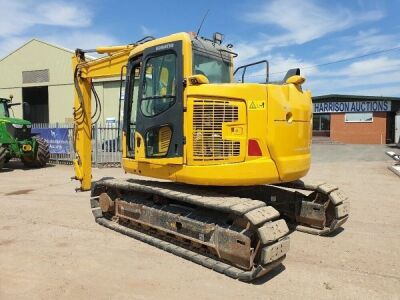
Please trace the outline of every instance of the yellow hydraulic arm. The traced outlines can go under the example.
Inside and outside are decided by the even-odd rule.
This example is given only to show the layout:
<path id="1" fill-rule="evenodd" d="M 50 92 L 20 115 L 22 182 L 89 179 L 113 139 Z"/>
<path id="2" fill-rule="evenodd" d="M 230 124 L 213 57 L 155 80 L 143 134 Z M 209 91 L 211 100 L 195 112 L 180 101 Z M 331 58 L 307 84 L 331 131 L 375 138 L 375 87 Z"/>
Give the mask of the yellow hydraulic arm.
<path id="1" fill-rule="evenodd" d="M 134 43 L 133 45 L 106 47 L 101 47 L 91 50 L 76 50 L 75 56 L 72 59 L 75 89 L 74 96 L 74 139 L 73 139 L 76 156 L 73 163 L 75 172 L 75 179 L 80 180 L 81 183 L 80 190 L 91 190 L 92 169 L 92 146 L 91 142 L 92 134 L 91 90 L 92 86 L 92 79 L 119 76 L 126 73 L 126 68 L 123 67 L 127 64 L 130 53 L 135 47 Z M 88 52 L 96 52 L 100 54 L 107 54 L 107 56 L 97 59 L 87 61 L 84 54 Z"/>

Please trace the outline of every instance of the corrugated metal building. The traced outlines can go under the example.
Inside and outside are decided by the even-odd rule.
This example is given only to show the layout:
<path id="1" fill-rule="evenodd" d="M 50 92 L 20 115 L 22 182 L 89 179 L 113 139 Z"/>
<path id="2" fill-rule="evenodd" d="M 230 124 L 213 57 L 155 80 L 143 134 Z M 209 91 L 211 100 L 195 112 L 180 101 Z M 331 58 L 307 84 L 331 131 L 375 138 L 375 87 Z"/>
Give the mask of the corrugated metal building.
<path id="1" fill-rule="evenodd" d="M 14 111 L 15 117 L 25 118 L 36 123 L 72 122 L 72 116 L 73 94 L 74 90 L 73 83 L 73 74 L 71 60 L 74 51 L 67 49 L 37 39 L 33 39 L 16 50 L 0 60 L 0 97 L 7 98 L 12 94 L 15 102 L 28 102 L 31 107 L 29 115 L 22 111 L 22 106 L 18 106 L 14 107 Z M 104 122 L 108 118 L 113 118 L 117 119 L 118 113 L 118 102 L 120 90 L 119 77 L 114 80 L 98 81 L 94 83 L 97 92 L 103 107 L 102 113 L 100 121 Z"/>

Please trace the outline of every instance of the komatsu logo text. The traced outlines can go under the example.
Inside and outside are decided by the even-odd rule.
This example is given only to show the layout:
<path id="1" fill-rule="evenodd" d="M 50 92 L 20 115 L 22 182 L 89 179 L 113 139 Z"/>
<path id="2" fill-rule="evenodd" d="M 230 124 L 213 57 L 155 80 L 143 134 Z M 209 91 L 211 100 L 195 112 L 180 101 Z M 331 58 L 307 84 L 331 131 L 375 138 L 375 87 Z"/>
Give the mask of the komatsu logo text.
<path id="1" fill-rule="evenodd" d="M 156 47 L 156 51 L 164 50 L 169 49 L 174 47 L 174 44 L 172 43 L 168 43 L 170 44 L 161 45 Z"/>

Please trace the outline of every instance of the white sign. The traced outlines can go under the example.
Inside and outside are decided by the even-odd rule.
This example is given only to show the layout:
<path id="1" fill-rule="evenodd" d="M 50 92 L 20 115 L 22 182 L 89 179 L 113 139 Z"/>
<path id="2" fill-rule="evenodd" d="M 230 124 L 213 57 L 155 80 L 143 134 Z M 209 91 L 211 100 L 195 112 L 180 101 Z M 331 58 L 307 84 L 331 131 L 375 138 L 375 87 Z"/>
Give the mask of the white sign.
<path id="1" fill-rule="evenodd" d="M 349 112 L 384 112 L 391 111 L 391 101 L 356 101 L 352 102 L 331 102 L 313 103 L 313 107 L 314 113 L 326 113 Z"/>
<path id="2" fill-rule="evenodd" d="M 115 117 L 110 117 L 106 118 L 106 124 L 108 125 L 112 125 L 116 123 L 116 121 Z"/>

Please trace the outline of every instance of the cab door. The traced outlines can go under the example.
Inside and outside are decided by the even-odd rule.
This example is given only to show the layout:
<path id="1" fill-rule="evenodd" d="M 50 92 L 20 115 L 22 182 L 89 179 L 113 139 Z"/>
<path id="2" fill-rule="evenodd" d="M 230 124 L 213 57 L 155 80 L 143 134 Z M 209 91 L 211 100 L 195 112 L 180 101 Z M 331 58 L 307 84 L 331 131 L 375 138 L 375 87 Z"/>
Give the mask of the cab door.
<path id="1" fill-rule="evenodd" d="M 183 156 L 183 146 L 184 142 L 183 131 L 183 101 L 182 97 L 183 89 L 182 43 L 182 41 L 163 44 L 149 48 L 144 51 L 139 92 L 136 125 L 136 130 L 137 134 L 136 143 L 137 148 L 144 147 L 144 151 L 136 151 L 144 157 L 136 157 L 140 159 L 178 158 Z"/>
<path id="2" fill-rule="evenodd" d="M 135 158 L 135 139 L 136 123 L 137 115 L 138 99 L 140 83 L 140 77 L 141 71 L 142 59 L 141 55 L 134 58 L 129 61 L 126 75 L 125 86 L 124 111 L 123 131 L 124 131 L 126 138 L 126 156 L 129 158 Z"/>

